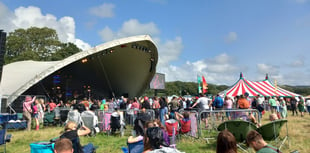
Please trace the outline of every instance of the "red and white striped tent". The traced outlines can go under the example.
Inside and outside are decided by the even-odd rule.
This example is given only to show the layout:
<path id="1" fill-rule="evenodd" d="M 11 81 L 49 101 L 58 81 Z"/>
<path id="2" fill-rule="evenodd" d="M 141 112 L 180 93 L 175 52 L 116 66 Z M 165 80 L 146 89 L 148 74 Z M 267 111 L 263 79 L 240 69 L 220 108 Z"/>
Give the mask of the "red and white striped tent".
<path id="1" fill-rule="evenodd" d="M 230 88 L 220 93 L 222 94 L 220 95 L 234 97 L 240 95 L 242 95 L 247 92 L 248 93 L 250 97 L 257 96 L 258 94 L 264 96 L 276 96 L 285 97 L 300 96 L 300 95 L 286 90 L 272 84 L 267 75 L 266 76 L 265 80 L 259 81 L 251 81 L 244 79 L 242 73 L 240 75 L 240 79 Z"/>

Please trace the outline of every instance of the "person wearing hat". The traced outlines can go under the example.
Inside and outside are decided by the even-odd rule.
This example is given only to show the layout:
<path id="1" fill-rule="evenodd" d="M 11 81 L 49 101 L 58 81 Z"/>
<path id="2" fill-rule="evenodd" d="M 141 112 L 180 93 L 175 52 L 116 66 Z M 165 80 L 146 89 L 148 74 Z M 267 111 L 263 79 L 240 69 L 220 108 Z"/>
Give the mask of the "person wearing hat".
<path id="1" fill-rule="evenodd" d="M 35 95 L 32 99 L 32 97 L 27 95 L 25 98 L 24 102 L 23 103 L 23 117 L 27 122 L 27 130 L 29 131 L 31 130 L 31 126 L 32 112 L 33 112 L 31 106 L 34 101 L 35 101 L 36 97 Z"/>

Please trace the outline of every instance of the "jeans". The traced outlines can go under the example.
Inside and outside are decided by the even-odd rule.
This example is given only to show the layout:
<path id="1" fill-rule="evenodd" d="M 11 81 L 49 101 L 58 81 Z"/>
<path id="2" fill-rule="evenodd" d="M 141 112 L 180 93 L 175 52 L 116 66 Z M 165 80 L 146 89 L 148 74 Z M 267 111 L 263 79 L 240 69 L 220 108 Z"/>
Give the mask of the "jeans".
<path id="1" fill-rule="evenodd" d="M 167 107 L 160 109 L 160 120 L 163 126 L 164 124 L 165 126 L 165 115 L 168 113 L 167 108 Z"/>
<path id="2" fill-rule="evenodd" d="M 92 153 L 95 149 L 92 143 L 88 143 L 87 145 L 83 146 L 83 152 L 86 153 Z"/>

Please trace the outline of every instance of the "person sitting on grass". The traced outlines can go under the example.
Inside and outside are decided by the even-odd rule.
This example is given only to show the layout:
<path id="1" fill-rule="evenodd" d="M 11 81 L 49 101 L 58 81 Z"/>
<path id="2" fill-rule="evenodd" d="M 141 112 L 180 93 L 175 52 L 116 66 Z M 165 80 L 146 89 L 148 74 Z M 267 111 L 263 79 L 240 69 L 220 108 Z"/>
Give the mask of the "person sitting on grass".
<path id="1" fill-rule="evenodd" d="M 274 113 L 272 113 L 271 115 L 270 113 L 269 120 L 272 121 L 278 120 L 278 116 Z"/>
<path id="2" fill-rule="evenodd" d="M 236 140 L 233 134 L 226 129 L 222 131 L 218 134 L 217 140 L 216 153 L 237 153 L 237 145 Z"/>
<path id="3" fill-rule="evenodd" d="M 253 148 L 256 152 L 257 153 L 278 153 L 280 152 L 279 149 L 271 145 L 264 141 L 264 140 L 261 134 L 254 130 L 252 130 L 247 134 L 246 141 L 248 146 Z"/>
<path id="4" fill-rule="evenodd" d="M 160 127 L 152 127 L 147 129 L 144 138 L 144 152 L 142 153 L 181 153 L 179 150 L 172 148 L 167 147 L 168 145 L 164 143 L 164 140 L 162 131 Z"/>
<path id="5" fill-rule="evenodd" d="M 183 114 L 184 115 L 179 114 L 178 112 L 177 117 L 178 121 L 179 120 L 181 128 L 180 129 L 180 133 L 185 134 L 191 131 L 191 123 L 190 116 L 190 112 L 185 111 Z"/>
<path id="6" fill-rule="evenodd" d="M 71 140 L 70 140 L 66 138 L 60 138 L 62 139 L 58 139 L 55 143 L 54 149 L 54 153 L 73 153 L 74 150 L 73 149 L 72 143 Z"/>
<path id="7" fill-rule="evenodd" d="M 95 149 L 94 145 L 92 143 L 88 143 L 88 144 L 82 147 L 79 141 L 79 137 L 82 136 L 88 135 L 91 131 L 89 128 L 83 125 L 80 129 L 77 129 L 77 125 L 75 122 L 71 121 L 69 121 L 66 125 L 64 131 L 60 137 L 61 138 L 67 138 L 71 140 L 74 147 L 75 148 L 74 153 L 92 153 Z"/>

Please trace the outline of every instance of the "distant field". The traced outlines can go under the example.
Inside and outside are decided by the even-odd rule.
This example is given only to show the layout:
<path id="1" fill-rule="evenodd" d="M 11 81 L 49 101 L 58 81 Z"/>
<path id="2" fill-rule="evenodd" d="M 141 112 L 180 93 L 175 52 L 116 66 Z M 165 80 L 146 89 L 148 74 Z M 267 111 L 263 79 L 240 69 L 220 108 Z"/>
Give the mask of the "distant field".
<path id="1" fill-rule="evenodd" d="M 282 152 L 287 153 L 297 149 L 300 153 L 305 153 L 310 152 L 310 116 L 306 113 L 305 117 L 295 116 L 291 116 L 291 113 L 289 111 L 288 122 L 290 149 L 286 146 L 282 147 Z M 13 135 L 11 142 L 7 144 L 7 153 L 29 153 L 30 149 L 29 144 L 36 141 L 45 141 L 58 136 L 63 129 L 62 127 L 46 127 L 37 131 L 31 131 L 31 132 L 11 130 L 7 132 Z M 126 142 L 127 138 L 131 134 L 130 127 L 128 127 L 124 137 L 114 136 L 108 136 L 104 134 L 99 134 L 95 137 L 81 137 L 81 143 L 84 144 L 91 142 L 98 146 L 97 153 L 121 153 L 121 147 L 126 146 Z M 216 144 L 216 140 L 210 140 L 210 143 L 208 143 L 203 139 L 197 139 L 185 137 L 181 137 L 177 144 L 177 148 L 181 151 L 192 153 L 211 153 L 215 152 Z M 264 116 L 262 122 L 263 124 L 268 122 L 268 111 Z M 285 127 L 283 127 L 281 133 L 282 136 L 286 131 Z M 216 132 L 214 132 L 213 136 L 216 137 Z"/>

